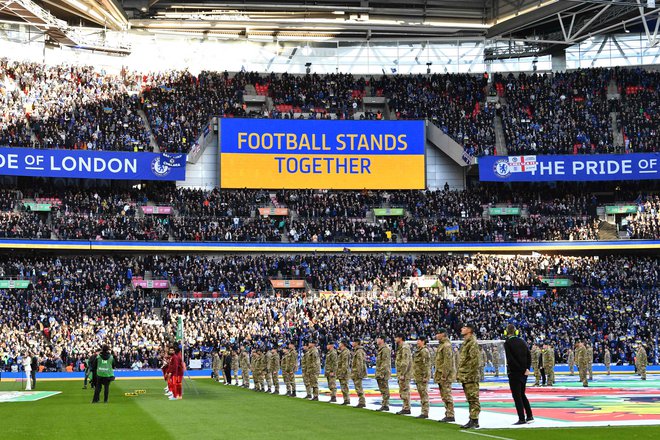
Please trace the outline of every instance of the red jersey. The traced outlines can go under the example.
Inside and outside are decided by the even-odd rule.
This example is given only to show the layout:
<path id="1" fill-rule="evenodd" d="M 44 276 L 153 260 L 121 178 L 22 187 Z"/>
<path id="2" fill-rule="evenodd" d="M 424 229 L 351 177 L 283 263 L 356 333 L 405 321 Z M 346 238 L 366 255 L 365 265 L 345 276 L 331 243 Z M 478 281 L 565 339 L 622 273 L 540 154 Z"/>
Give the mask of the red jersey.
<path id="1" fill-rule="evenodd" d="M 178 377 L 182 377 L 184 373 L 184 368 L 181 353 L 175 353 L 170 359 L 168 368 L 168 372 L 173 376 Z"/>

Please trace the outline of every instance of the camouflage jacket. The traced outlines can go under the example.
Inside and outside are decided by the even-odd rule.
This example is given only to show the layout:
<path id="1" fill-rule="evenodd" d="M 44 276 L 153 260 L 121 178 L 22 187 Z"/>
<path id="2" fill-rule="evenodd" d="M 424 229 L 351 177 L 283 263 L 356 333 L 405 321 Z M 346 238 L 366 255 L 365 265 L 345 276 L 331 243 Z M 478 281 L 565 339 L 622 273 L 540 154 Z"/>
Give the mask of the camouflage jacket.
<path id="1" fill-rule="evenodd" d="M 454 368 L 454 364 L 452 348 L 451 344 L 449 340 L 445 340 L 444 342 L 441 342 L 436 351 L 435 360 L 435 368 L 434 381 L 438 383 L 446 381 L 453 381 L 455 373 Z"/>
<path id="2" fill-rule="evenodd" d="M 389 380 L 391 373 L 391 350 L 388 344 L 384 344 L 378 348 L 376 363 L 376 379 L 382 379 Z"/>
<path id="3" fill-rule="evenodd" d="M 345 349 L 339 352 L 338 357 L 337 378 L 343 380 L 349 379 L 350 374 L 350 359 L 351 357 L 349 349 Z"/>
<path id="4" fill-rule="evenodd" d="M 430 380 L 431 362 L 431 357 L 428 348 L 425 346 L 416 350 L 413 356 L 413 375 L 416 383 L 423 382 L 427 382 Z"/>
<path id="5" fill-rule="evenodd" d="M 395 362 L 395 366 L 397 374 L 400 379 L 409 379 L 412 371 L 412 356 L 410 348 L 407 344 L 403 343 L 401 346 L 397 347 Z"/>
<path id="6" fill-rule="evenodd" d="M 480 348 L 474 335 L 472 335 L 464 341 L 464 342 L 461 346 L 459 356 L 459 364 L 457 377 L 457 381 L 461 383 L 478 383 L 480 376 Z"/>
<path id="7" fill-rule="evenodd" d="M 352 361 L 351 375 L 352 379 L 363 379 L 367 377 L 366 359 L 366 355 L 364 349 L 360 346 L 355 349 Z"/>
<path id="8" fill-rule="evenodd" d="M 333 374 L 337 375 L 338 363 L 338 357 L 337 350 L 332 349 L 326 354 L 325 361 L 325 365 L 324 372 L 326 376 Z"/>

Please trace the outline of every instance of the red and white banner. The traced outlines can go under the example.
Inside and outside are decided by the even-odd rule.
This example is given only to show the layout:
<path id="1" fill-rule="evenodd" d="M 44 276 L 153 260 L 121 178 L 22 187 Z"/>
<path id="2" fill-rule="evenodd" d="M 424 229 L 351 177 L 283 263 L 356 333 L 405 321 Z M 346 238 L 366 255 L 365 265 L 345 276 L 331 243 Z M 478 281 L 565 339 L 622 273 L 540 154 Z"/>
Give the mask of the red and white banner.
<path id="1" fill-rule="evenodd" d="M 156 214 L 169 215 L 173 213 L 173 208 L 170 206 L 142 206 L 141 208 L 144 214 Z"/>
<path id="2" fill-rule="evenodd" d="M 169 288 L 169 280 L 141 280 L 133 279 L 132 282 L 133 287 L 138 287 L 152 289 L 165 289 Z"/>

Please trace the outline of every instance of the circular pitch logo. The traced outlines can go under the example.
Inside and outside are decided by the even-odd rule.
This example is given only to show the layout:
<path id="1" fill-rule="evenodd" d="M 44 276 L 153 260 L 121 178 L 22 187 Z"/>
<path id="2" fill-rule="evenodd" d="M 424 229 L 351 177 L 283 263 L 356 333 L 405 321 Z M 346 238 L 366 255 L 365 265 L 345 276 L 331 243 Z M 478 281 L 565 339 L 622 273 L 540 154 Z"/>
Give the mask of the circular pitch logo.
<path id="1" fill-rule="evenodd" d="M 501 178 L 505 178 L 509 176 L 511 173 L 510 164 L 509 166 L 508 160 L 502 159 L 497 161 L 496 161 L 493 167 L 493 168 L 495 175 Z"/>

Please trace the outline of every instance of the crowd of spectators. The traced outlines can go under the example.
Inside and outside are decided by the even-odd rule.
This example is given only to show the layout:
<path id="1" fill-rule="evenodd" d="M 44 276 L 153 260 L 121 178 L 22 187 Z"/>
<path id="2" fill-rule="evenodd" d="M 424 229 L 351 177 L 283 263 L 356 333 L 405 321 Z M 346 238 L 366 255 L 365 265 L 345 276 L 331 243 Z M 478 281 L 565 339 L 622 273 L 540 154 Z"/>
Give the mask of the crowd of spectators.
<path id="1" fill-rule="evenodd" d="M 144 106 L 152 131 L 162 152 L 188 152 L 196 142 L 203 129 L 208 124 L 210 116 L 229 117 L 247 116 L 241 100 L 246 83 L 244 74 L 237 74 L 231 78 L 227 72 L 202 72 L 197 77 L 187 72 L 168 72 L 161 74 L 155 74 L 149 77 L 143 93 Z"/>
<path id="2" fill-rule="evenodd" d="M 19 186 L 9 185 L 0 192 L 0 212 L 4 212 L 0 229 L 1 238 L 21 238 L 107 240 L 134 240 L 238 242 L 436 242 L 447 241 L 470 242 L 557 241 L 600 240 L 602 221 L 597 215 L 599 207 L 621 204 L 637 206 L 638 212 L 626 218 L 616 217 L 621 230 L 627 230 L 631 239 L 659 239 L 657 192 L 651 184 L 622 189 L 615 184 L 592 186 L 558 186 L 529 185 L 509 187 L 483 185 L 463 190 L 444 189 L 420 191 L 389 191 L 235 190 L 178 188 L 170 184 L 150 184 L 146 186 L 96 188 L 68 187 L 56 188 L 35 182 Z M 50 204 L 50 212 L 31 212 L 28 206 L 34 200 Z M 166 211 L 149 212 L 148 207 L 167 207 Z M 513 213 L 503 213 L 502 208 L 514 208 Z"/>
<path id="3" fill-rule="evenodd" d="M 626 220 L 626 228 L 631 239 L 658 239 L 660 236 L 660 197 L 656 195 L 648 197 L 638 205 L 638 212 L 634 214 L 629 215 Z"/>
<path id="4" fill-rule="evenodd" d="M 581 69 L 576 71 L 550 74 L 496 74 L 494 78 L 495 87 L 506 101 L 501 109 L 504 133 L 509 154 L 588 154 L 613 152 L 614 148 L 610 110 L 607 93 L 612 71 L 607 69 Z"/>
<path id="5" fill-rule="evenodd" d="M 660 71 L 649 71 L 639 68 L 632 69 L 616 69 L 615 73 L 621 98 L 618 104 L 618 123 L 623 135 L 625 151 L 644 152 L 657 152 L 660 144 L 660 90 L 658 86 L 660 82 Z"/>
<path id="6" fill-rule="evenodd" d="M 467 74 L 435 74 L 407 76 L 401 75 L 370 78 L 370 86 L 376 90 L 378 95 L 388 98 L 391 111 L 396 115 L 397 119 L 429 119 L 447 134 L 463 146 L 468 153 L 474 156 L 494 154 L 495 134 L 493 122 L 494 114 L 494 107 L 484 102 L 488 80 L 487 75 L 479 76 Z"/>
<path id="7" fill-rule="evenodd" d="M 30 213 L 10 211 L 6 212 L 0 211 L 0 238 L 23 238 L 44 239 L 51 240 L 52 227 L 48 223 L 44 215 L 39 213 Z"/>
<path id="8" fill-rule="evenodd" d="M 135 85 L 126 75 L 110 75 L 91 66 L 49 66 L 37 63 L 15 62 L 4 59 L 0 62 L 0 78 L 3 84 L 2 128 L 2 139 L 5 145 L 13 146 L 101 150 L 132 151 L 151 150 L 148 128 L 138 113 L 140 103 Z"/>
<path id="9" fill-rule="evenodd" d="M 552 341 L 559 359 L 565 361 L 565 351 L 576 338 L 586 338 L 595 345 L 596 361 L 601 360 L 604 345 L 611 346 L 614 361 L 630 362 L 637 340 L 652 346 L 657 342 L 660 262 L 656 257 L 605 257 L 453 255 L 340 255 L 257 255 L 206 257 L 189 255 L 173 256 L 77 256 L 65 257 L 5 255 L 0 258 L 0 279 L 29 280 L 29 289 L 0 289 L 0 353 L 9 368 L 25 352 L 39 353 L 51 364 L 76 365 L 101 343 L 109 343 L 118 355 L 120 365 L 126 369 L 138 361 L 153 368 L 157 350 L 174 334 L 174 315 L 185 314 L 187 343 L 195 350 L 208 351 L 222 345 L 242 344 L 250 346 L 311 338 L 326 341 L 358 337 L 370 340 L 381 334 L 391 337 L 400 332 L 410 339 L 431 334 L 439 327 L 450 328 L 451 338 L 458 339 L 461 322 L 475 322 L 480 339 L 499 339 L 505 323 L 514 321 L 529 341 Z M 216 300 L 171 299 L 162 301 L 159 293 L 131 287 L 133 279 L 146 276 L 168 280 L 177 296 L 190 291 L 219 292 Z M 308 287 L 285 293 L 274 295 L 269 278 L 303 279 Z M 571 288 L 545 288 L 541 278 L 565 278 L 572 281 Z M 438 287 L 431 289 L 416 288 L 416 275 L 436 278 Z M 648 358 L 656 359 L 657 353 L 651 350 Z"/>
<path id="10" fill-rule="evenodd" d="M 153 131 L 159 150 L 166 152 L 189 152 L 213 116 L 226 117 L 288 118 L 301 117 L 351 119 L 359 113 L 363 119 L 382 119 L 386 116 L 363 106 L 364 96 L 384 97 L 391 116 L 398 119 L 428 119 L 459 143 L 471 156 L 496 155 L 494 119 L 497 113 L 502 119 L 506 145 L 510 154 L 589 154 L 622 151 L 656 152 L 659 139 L 660 112 L 657 85 L 659 73 L 639 68 L 595 68 L 549 74 L 496 74 L 490 84 L 488 75 L 457 74 L 356 76 L 350 74 L 306 75 L 213 72 L 205 71 L 195 75 L 187 71 L 109 74 L 92 66 L 52 66 L 1 59 L 0 64 L 0 145 L 135 151 L 152 151 L 149 130 Z M 274 105 L 256 109 L 242 100 L 246 91 L 269 97 Z M 611 114 L 616 111 L 623 141 L 613 138 Z M 619 87 L 620 99 L 607 100 L 611 81 Z M 489 86 L 503 100 L 502 104 L 486 100 Z M 147 114 L 148 125 L 138 114 L 141 109 Z"/>

